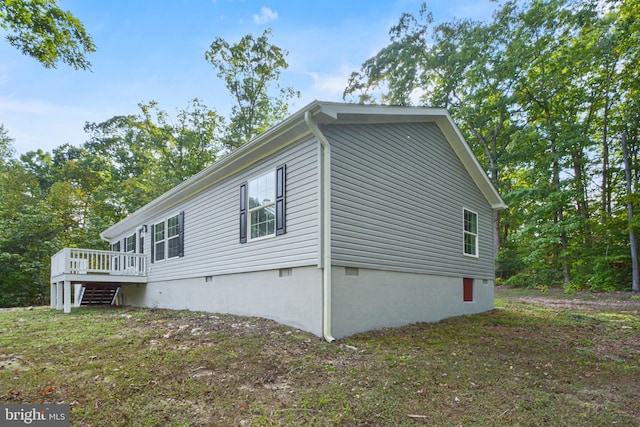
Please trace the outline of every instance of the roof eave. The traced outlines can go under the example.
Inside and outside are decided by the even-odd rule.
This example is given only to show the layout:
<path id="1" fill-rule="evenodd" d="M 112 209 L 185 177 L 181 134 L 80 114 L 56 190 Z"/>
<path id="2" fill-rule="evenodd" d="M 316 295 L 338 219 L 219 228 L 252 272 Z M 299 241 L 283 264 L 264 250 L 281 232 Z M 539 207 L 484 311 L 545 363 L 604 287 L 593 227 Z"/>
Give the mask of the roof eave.
<path id="1" fill-rule="evenodd" d="M 507 207 L 476 158 L 446 109 L 442 108 L 420 108 L 412 107 L 351 104 L 313 101 L 281 122 L 199 172 L 99 234 L 101 238 L 108 241 L 130 231 L 132 227 L 140 225 L 155 216 L 219 181 L 247 167 L 270 153 L 268 145 L 287 138 L 293 140 L 311 132 L 304 122 L 305 112 L 310 112 L 317 124 L 327 124 L 335 122 L 345 123 L 356 122 L 360 123 L 433 121 L 438 125 L 471 176 L 493 209 L 499 210 Z M 287 145 L 275 144 L 271 149 L 278 150 Z"/>
<path id="2" fill-rule="evenodd" d="M 101 238 L 108 241 L 130 231 L 132 224 L 141 224 L 159 212 L 169 209 L 185 199 L 240 169 L 237 165 L 242 164 L 242 168 L 251 163 L 245 161 L 267 143 L 290 131 L 295 133 L 297 128 L 301 135 L 310 132 L 304 124 L 304 112 L 309 111 L 317 114 L 322 104 L 318 101 L 313 101 L 302 109 L 235 150 L 219 159 L 213 164 L 192 176 L 100 233 Z"/>

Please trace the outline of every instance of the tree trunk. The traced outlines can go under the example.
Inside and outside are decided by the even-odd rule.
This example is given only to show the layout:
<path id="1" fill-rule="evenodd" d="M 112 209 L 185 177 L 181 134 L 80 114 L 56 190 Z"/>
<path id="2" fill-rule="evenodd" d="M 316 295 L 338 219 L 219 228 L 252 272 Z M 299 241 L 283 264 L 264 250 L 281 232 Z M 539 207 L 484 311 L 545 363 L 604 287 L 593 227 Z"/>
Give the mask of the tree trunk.
<path id="1" fill-rule="evenodd" d="M 568 242 L 567 233 L 563 230 L 561 233 L 561 247 L 562 253 L 561 257 L 563 268 L 563 276 L 565 285 L 569 285 L 572 279 L 571 274 L 571 267 L 567 258 Z M 563 228 L 564 216 L 564 211 L 561 206 L 558 211 L 558 220 Z"/>
<path id="2" fill-rule="evenodd" d="M 621 139 L 626 181 L 626 187 L 628 199 L 627 204 L 629 231 L 629 238 L 631 251 L 632 265 L 632 290 L 635 292 L 640 292 L 640 279 L 636 241 L 635 234 L 633 227 L 633 213 L 632 190 L 631 164 L 627 147 L 626 133 L 623 133 Z"/>
<path id="3" fill-rule="evenodd" d="M 609 179 L 609 153 L 608 130 L 608 120 L 609 104 L 607 101 L 605 104 L 603 119 L 602 142 L 602 184 L 601 207 L 601 216 L 603 220 L 607 218 L 611 212 L 611 203 Z"/>
<path id="4" fill-rule="evenodd" d="M 590 215 L 587 190 L 588 186 L 586 179 L 585 165 L 586 161 L 582 148 L 575 148 L 572 152 L 572 158 L 573 162 L 574 174 L 576 204 L 578 213 L 583 219 L 583 246 L 585 250 L 589 250 L 591 247 L 591 238 Z"/>
<path id="5" fill-rule="evenodd" d="M 564 210 L 562 205 L 556 207 L 556 212 L 554 218 L 554 224 L 559 225 L 562 230 L 560 234 L 561 246 L 559 256 L 559 260 L 562 264 L 563 276 L 564 285 L 568 285 L 571 281 L 571 268 L 567 257 L 568 241 L 567 233 L 564 230 Z M 557 155 L 555 144 L 555 140 L 551 140 L 551 152 L 553 157 L 552 170 L 552 185 L 553 191 L 560 191 L 560 165 L 556 157 Z"/>

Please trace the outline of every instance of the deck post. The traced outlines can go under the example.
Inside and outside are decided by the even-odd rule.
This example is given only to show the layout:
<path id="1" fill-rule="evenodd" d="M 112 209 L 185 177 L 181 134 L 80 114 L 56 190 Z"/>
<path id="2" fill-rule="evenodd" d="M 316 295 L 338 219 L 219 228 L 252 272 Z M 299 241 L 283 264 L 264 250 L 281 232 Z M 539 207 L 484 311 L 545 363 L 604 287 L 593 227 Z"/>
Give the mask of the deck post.
<path id="1" fill-rule="evenodd" d="M 62 282 L 56 282 L 56 309 L 59 310 L 63 310 L 63 286 Z"/>
<path id="2" fill-rule="evenodd" d="M 67 314 L 71 312 L 71 282 L 69 281 L 64 281 L 64 313 L 68 313 Z"/>
<path id="3" fill-rule="evenodd" d="M 56 301 L 57 293 L 56 284 L 52 282 L 50 285 L 50 308 L 52 309 L 56 309 L 56 305 L 57 305 Z"/>

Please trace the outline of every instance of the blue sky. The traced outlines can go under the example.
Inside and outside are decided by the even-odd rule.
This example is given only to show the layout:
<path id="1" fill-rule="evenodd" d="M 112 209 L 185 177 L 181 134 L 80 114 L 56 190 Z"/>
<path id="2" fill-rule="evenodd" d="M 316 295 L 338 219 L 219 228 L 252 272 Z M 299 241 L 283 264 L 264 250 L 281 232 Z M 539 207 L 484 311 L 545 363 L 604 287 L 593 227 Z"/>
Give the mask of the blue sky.
<path id="1" fill-rule="evenodd" d="M 265 28 L 273 28 L 271 42 L 288 51 L 289 69 L 282 72 L 280 84 L 300 91 L 302 96 L 291 104 L 291 113 L 313 100 L 340 101 L 349 75 L 360 68 L 362 63 L 388 44 L 388 32 L 403 12 L 417 13 L 423 0 L 327 0 L 321 1 L 279 0 L 58 0 L 58 4 L 79 18 L 93 38 L 98 50 L 89 56 L 92 72 L 74 70 L 63 64 L 56 69 L 45 69 L 36 61 L 23 55 L 4 40 L 0 40 L 0 121 L 8 130 L 17 152 L 22 153 L 40 148 L 49 151 L 65 143 L 79 146 L 88 139 L 82 128 L 86 122 L 102 122 L 116 115 L 137 114 L 139 102 L 158 101 L 161 109 L 173 114 L 178 109 L 186 108 L 189 100 L 197 98 L 226 117 L 231 105 L 230 96 L 210 64 L 205 61 L 204 53 L 217 36 L 233 44 L 246 34 L 261 35 Z M 498 4 L 489 0 L 432 0 L 427 6 L 438 22 L 469 18 L 488 20 Z"/>

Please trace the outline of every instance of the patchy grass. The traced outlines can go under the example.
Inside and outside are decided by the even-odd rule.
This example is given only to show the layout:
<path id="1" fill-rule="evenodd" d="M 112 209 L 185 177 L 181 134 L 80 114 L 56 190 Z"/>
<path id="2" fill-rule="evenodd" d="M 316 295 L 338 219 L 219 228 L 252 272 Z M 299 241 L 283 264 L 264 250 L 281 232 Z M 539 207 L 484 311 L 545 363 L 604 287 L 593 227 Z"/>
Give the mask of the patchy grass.
<path id="1" fill-rule="evenodd" d="M 330 345 L 315 336 L 262 319 L 179 311 L 135 309 L 75 309 L 69 316 L 46 308 L 0 311 L 0 403 L 70 403 L 72 426 L 286 426 L 297 425 L 400 426 L 578 426 L 640 426 L 640 302 L 629 293 L 603 294 L 549 292 L 497 289 L 495 311 L 478 315 L 451 319 L 435 324 L 419 324 L 361 334 Z"/>

